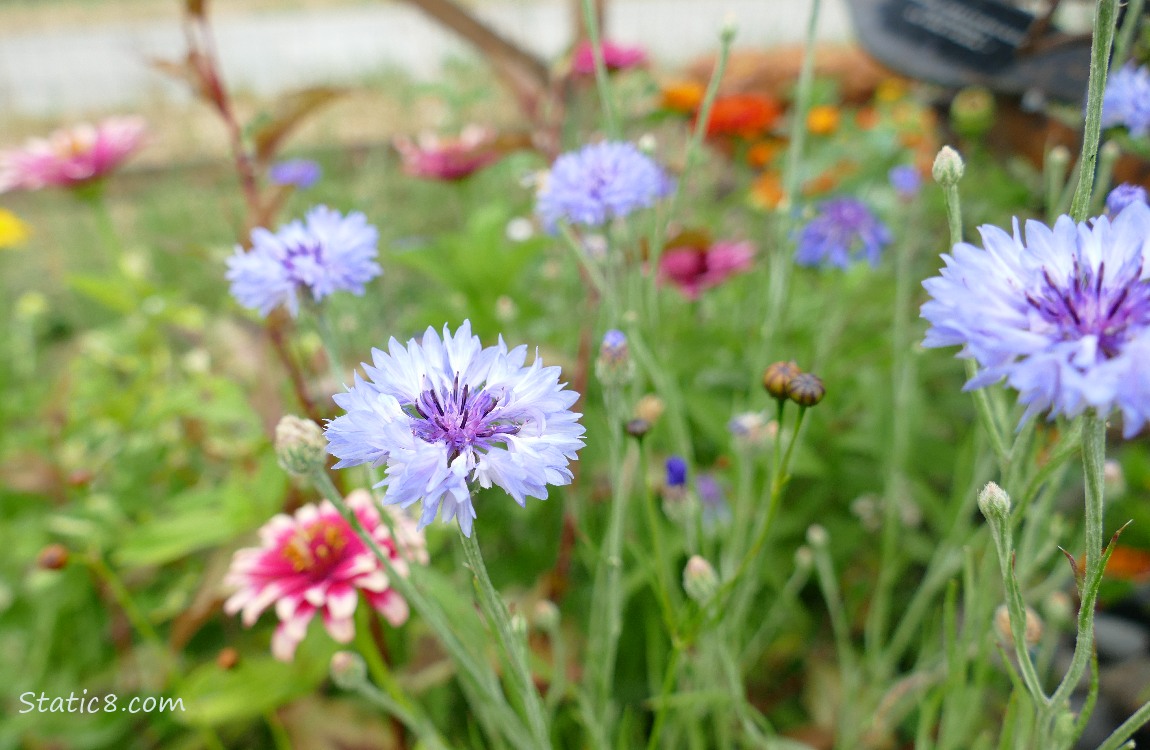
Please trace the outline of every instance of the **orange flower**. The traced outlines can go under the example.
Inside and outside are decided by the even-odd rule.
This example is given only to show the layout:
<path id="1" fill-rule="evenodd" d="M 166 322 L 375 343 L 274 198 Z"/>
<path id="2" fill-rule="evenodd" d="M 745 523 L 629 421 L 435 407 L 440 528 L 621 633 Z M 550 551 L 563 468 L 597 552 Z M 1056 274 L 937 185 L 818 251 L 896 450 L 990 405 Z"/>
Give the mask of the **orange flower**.
<path id="1" fill-rule="evenodd" d="M 814 106 L 808 113 L 807 120 L 807 127 L 810 132 L 817 135 L 830 135 L 838 129 L 840 122 L 840 112 L 838 108 L 827 105 Z"/>
<path id="2" fill-rule="evenodd" d="M 717 98 L 714 103 L 706 129 L 707 136 L 721 136 L 725 135 L 751 138 L 767 131 L 777 122 L 782 113 L 782 108 L 776 100 L 768 96 L 760 94 L 735 94 Z"/>
<path id="3" fill-rule="evenodd" d="M 767 172 L 756 178 L 751 187 L 749 199 L 752 206 L 761 209 L 776 209 L 783 200 L 784 192 L 778 172 Z"/>
<path id="4" fill-rule="evenodd" d="M 858 127 L 863 130 L 869 130 L 875 127 L 879 122 L 879 115 L 877 110 L 871 106 L 860 109 L 856 114 L 855 121 Z"/>
<path id="5" fill-rule="evenodd" d="M 815 196 L 827 193 L 835 189 L 839 184 L 842 178 L 852 174 L 857 171 L 857 165 L 849 161 L 842 161 L 808 181 L 802 186 L 802 194 L 807 197 Z"/>
<path id="6" fill-rule="evenodd" d="M 694 81 L 676 81 L 662 88 L 662 103 L 664 108 L 677 112 L 690 113 L 695 112 L 703 100 L 705 90 L 702 85 Z"/>
<path id="7" fill-rule="evenodd" d="M 763 168 L 768 164 L 782 151 L 786 144 L 785 140 L 779 139 L 767 139 L 753 144 L 748 150 L 746 156 L 746 160 L 749 165 L 754 168 Z"/>

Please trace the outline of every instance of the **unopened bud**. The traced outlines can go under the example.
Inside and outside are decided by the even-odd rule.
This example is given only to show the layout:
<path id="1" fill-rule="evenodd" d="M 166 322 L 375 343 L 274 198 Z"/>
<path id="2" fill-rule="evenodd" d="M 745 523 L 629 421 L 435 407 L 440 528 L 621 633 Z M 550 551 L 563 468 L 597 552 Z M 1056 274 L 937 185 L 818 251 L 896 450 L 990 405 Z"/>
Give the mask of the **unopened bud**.
<path id="1" fill-rule="evenodd" d="M 520 612 L 515 612 L 510 617 L 509 623 L 513 632 L 521 636 L 526 634 L 528 627 L 526 618 Z"/>
<path id="2" fill-rule="evenodd" d="M 1011 501 L 1009 496 L 1003 489 L 993 482 L 989 482 L 980 493 L 977 500 L 980 511 L 988 521 L 1004 521 L 1009 517 L 1011 510 Z"/>
<path id="3" fill-rule="evenodd" d="M 957 151 L 949 146 L 944 146 L 938 153 L 933 164 L 932 175 L 935 181 L 944 187 L 956 185 L 963 176 L 965 168 L 963 160 Z"/>
<path id="4" fill-rule="evenodd" d="M 1025 609 L 1025 621 L 1024 638 L 1026 647 L 1033 647 L 1040 641 L 1043 633 L 1043 624 L 1041 619 L 1035 611 L 1028 606 Z M 1011 616 L 1008 608 L 1004 603 L 996 609 L 994 618 L 996 631 L 1000 640 L 1006 644 L 1013 644 L 1011 625 Z"/>
<path id="5" fill-rule="evenodd" d="M 619 330 L 613 329 L 606 332 L 602 340 L 595 366 L 596 375 L 605 385 L 612 386 L 624 385 L 632 379 L 635 371 L 635 365 L 630 355 L 626 336 Z"/>
<path id="6" fill-rule="evenodd" d="M 277 425 L 275 433 L 275 449 L 279 465 L 290 474 L 297 476 L 306 476 L 326 466 L 326 450 L 327 442 L 319 425 L 310 420 L 289 415 L 283 417 Z"/>
<path id="7" fill-rule="evenodd" d="M 808 543 L 813 547 L 825 547 L 829 541 L 829 536 L 825 528 L 821 525 L 817 524 L 813 524 L 808 529 L 806 534 Z"/>
<path id="8" fill-rule="evenodd" d="M 625 431 L 631 436 L 641 440 L 651 430 L 651 424 L 646 420 L 638 418 L 627 421 L 625 427 Z"/>
<path id="9" fill-rule="evenodd" d="M 716 593 L 718 586 L 718 578 L 713 566 L 705 559 L 698 555 L 693 555 L 688 560 L 683 572 L 683 587 L 689 598 L 701 605 L 706 603 Z"/>
<path id="10" fill-rule="evenodd" d="M 635 406 L 634 413 L 635 417 L 645 420 L 651 424 L 656 423 L 665 411 L 665 403 L 659 396 L 652 394 L 648 394 L 639 399 Z"/>
<path id="11" fill-rule="evenodd" d="M 551 631 L 558 627 L 560 623 L 560 611 L 555 603 L 546 599 L 542 599 L 535 604 L 533 616 L 535 626 L 544 631 Z"/>
<path id="12" fill-rule="evenodd" d="M 787 396 L 793 401 L 801 406 L 806 407 L 817 405 L 824 398 L 826 391 L 825 386 L 821 378 L 811 373 L 800 373 L 791 379 L 787 387 Z"/>
<path id="13" fill-rule="evenodd" d="M 809 571 L 813 565 L 813 553 L 809 546 L 802 545 L 796 549 L 794 556 L 794 563 L 797 570 Z"/>
<path id="14" fill-rule="evenodd" d="M 995 117 L 995 102 L 993 94 L 987 89 L 979 86 L 972 86 L 961 90 L 952 101 L 950 109 L 951 122 L 956 132 L 963 136 L 975 138 L 983 135 L 992 127 Z"/>
<path id="15" fill-rule="evenodd" d="M 792 380 L 802 372 L 796 362 L 792 361 L 776 362 L 768 366 L 764 372 L 762 381 L 765 389 L 771 396 L 780 401 L 788 399 L 787 390 Z"/>
<path id="16" fill-rule="evenodd" d="M 42 569 L 47 570 L 60 570 L 66 566 L 69 560 L 69 550 L 64 545 L 57 543 L 53 543 L 48 545 L 41 550 L 37 557 L 37 566 Z"/>
<path id="17" fill-rule="evenodd" d="M 760 447 L 775 439 L 778 432 L 778 422 L 769 419 L 761 412 L 747 412 L 733 417 L 728 423 L 728 430 L 731 434 L 736 444 L 742 447 Z"/>
<path id="18" fill-rule="evenodd" d="M 236 648 L 232 647 L 225 647 L 218 652 L 216 660 L 217 666 L 221 669 L 227 671 L 231 670 L 236 667 L 239 662 L 240 654 Z"/>
<path id="19" fill-rule="evenodd" d="M 336 651 L 331 659 L 329 672 L 334 683 L 340 688 L 346 690 L 352 690 L 365 684 L 367 676 L 366 664 L 361 656 L 354 652 L 346 650 Z"/>

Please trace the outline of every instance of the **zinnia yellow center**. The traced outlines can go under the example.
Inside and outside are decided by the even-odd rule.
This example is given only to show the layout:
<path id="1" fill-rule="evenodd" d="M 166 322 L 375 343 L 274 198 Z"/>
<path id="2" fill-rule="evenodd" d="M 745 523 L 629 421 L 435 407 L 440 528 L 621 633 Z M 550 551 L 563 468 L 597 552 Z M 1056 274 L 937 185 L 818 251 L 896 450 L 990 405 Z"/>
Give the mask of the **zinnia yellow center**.
<path id="1" fill-rule="evenodd" d="M 348 542 L 343 531 L 336 523 L 329 521 L 319 521 L 299 530 L 284 547 L 283 554 L 296 573 L 323 571 L 337 560 Z"/>

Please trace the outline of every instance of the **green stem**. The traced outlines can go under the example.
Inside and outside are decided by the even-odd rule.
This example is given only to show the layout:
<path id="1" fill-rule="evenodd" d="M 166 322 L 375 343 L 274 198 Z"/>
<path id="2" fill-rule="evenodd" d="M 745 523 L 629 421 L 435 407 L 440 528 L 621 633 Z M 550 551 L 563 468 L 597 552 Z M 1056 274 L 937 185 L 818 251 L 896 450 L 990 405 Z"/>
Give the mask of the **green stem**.
<path id="1" fill-rule="evenodd" d="M 469 536 L 460 529 L 460 538 L 467 562 L 473 573 L 482 611 L 494 627 L 499 644 L 504 651 L 513 671 L 513 680 L 519 693 L 529 727 L 538 748 L 548 748 L 551 744 L 545 709 L 529 668 L 524 639 L 513 630 L 507 608 L 492 583 L 486 569 L 475 530 Z"/>
<path id="2" fill-rule="evenodd" d="M 328 363 L 335 387 L 339 388 L 346 385 L 347 377 L 343 369 L 341 355 L 341 350 L 335 337 L 334 332 L 324 308 L 318 304 L 309 305 L 312 309 L 317 331 L 321 340 Z"/>
<path id="3" fill-rule="evenodd" d="M 1089 410 L 1083 417 L 1083 467 L 1085 479 L 1085 517 L 1086 567 L 1081 593 L 1081 604 L 1078 617 L 1078 629 L 1074 651 L 1070 667 L 1051 699 L 1054 710 L 1068 709 L 1069 696 L 1078 685 L 1089 664 L 1094 642 L 1094 612 L 1103 573 L 1104 535 L 1104 507 L 1105 419 Z"/>
<path id="4" fill-rule="evenodd" d="M 1118 0 L 1099 0 L 1095 14 L 1085 121 L 1078 184 L 1071 204 L 1070 215 L 1075 222 L 1085 221 L 1088 215 L 1093 186 L 1101 132 L 1102 105 L 1110 53 L 1115 34 Z"/>
<path id="5" fill-rule="evenodd" d="M 660 693 L 660 699 L 656 712 L 653 727 L 647 745 L 647 750 L 657 750 L 666 718 L 667 710 L 670 703 L 669 699 L 675 686 L 679 665 L 684 647 L 681 642 L 676 641 L 670 658 L 666 667 Z"/>
<path id="6" fill-rule="evenodd" d="M 806 30 L 804 53 L 799 76 L 790 126 L 790 134 L 783 176 L 784 201 L 787 208 L 792 208 L 798 191 L 799 175 L 799 167 L 805 143 L 806 129 L 806 121 L 810 108 L 813 90 L 815 48 L 817 37 L 817 23 L 820 12 L 821 0 L 813 0 Z"/>
<path id="7" fill-rule="evenodd" d="M 1133 734 L 1150 720 L 1150 701 L 1142 706 L 1124 722 L 1099 746 L 1097 750 L 1120 750 L 1134 746 L 1127 742 Z"/>
<path id="8" fill-rule="evenodd" d="M 293 746 L 290 736 L 283 722 L 274 710 L 269 710 L 264 714 L 264 718 L 272 738 L 274 746 L 277 750 L 292 750 Z"/>
<path id="9" fill-rule="evenodd" d="M 1025 686 L 1032 699 L 1039 708 L 1040 713 L 1045 713 L 1051 702 L 1042 687 L 1041 682 L 1027 648 L 1025 637 L 1026 623 L 1026 608 L 1017 576 L 1014 568 L 1015 556 L 1009 523 L 1004 519 L 989 518 L 998 555 L 1000 568 L 1006 591 L 1006 602 L 1009 613 L 1011 636 L 1016 656 Z"/>
<path id="10" fill-rule="evenodd" d="M 607 310 L 607 318 L 612 321 L 618 319 L 617 309 L 618 301 L 614 284 L 610 283 L 608 279 L 594 260 L 590 258 L 569 224 L 561 221 L 558 227 L 561 236 L 583 269 L 595 290 L 603 301 Z"/>
<path id="11" fill-rule="evenodd" d="M 614 139 L 621 137 L 620 125 L 616 110 L 603 51 L 598 15 L 594 0 L 582 0 L 582 12 L 588 39 L 592 47 L 596 84 L 602 107 L 607 132 L 610 137 Z"/>
<path id="12" fill-rule="evenodd" d="M 1125 18 L 1114 45 L 1114 53 L 1111 58 L 1120 64 L 1127 59 L 1134 37 L 1140 24 L 1145 0 L 1127 0 Z"/>

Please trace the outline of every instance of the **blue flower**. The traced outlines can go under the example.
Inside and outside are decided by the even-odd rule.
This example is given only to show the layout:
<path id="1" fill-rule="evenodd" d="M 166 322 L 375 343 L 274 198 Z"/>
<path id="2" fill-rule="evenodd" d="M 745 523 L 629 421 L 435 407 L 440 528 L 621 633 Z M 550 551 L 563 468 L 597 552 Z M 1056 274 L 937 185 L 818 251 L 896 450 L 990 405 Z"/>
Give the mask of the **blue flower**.
<path id="1" fill-rule="evenodd" d="M 923 306 L 921 315 L 931 323 L 923 345 L 928 347 L 962 346 L 959 356 L 975 359 L 980 369 L 965 389 L 980 388 L 1003 379 L 1019 393 L 1019 401 L 1027 406 L 1024 419 L 1043 411 L 1074 417 L 1091 407 L 1104 417 L 1117 408 L 1123 413 L 1126 437 L 1136 434 L 1150 417 L 1150 293 L 1150 206 L 1133 203 L 1112 220 L 1104 217 L 1076 225 L 1067 215 L 1059 218 L 1052 229 L 1037 221 L 1027 221 L 1024 239 L 1015 220 L 1013 236 L 991 225 L 980 228 L 984 249 L 963 242 L 954 247 L 940 276 L 923 282 L 932 299 Z"/>
<path id="2" fill-rule="evenodd" d="M 906 201 L 913 200 L 919 194 L 922 184 L 922 176 L 918 169 L 910 165 L 900 165 L 890 169 L 888 173 L 888 180 L 900 198 Z"/>
<path id="3" fill-rule="evenodd" d="M 509 350 L 501 338 L 498 345 L 484 348 L 466 320 L 453 336 L 445 325 L 442 338 L 430 327 L 419 342 L 410 339 L 405 346 L 392 337 L 387 352 L 372 349 L 373 365 L 363 364 L 366 380 L 357 375 L 353 386 L 333 399 L 346 413 L 327 423 L 328 451 L 339 459 L 335 469 L 366 463 L 386 467 L 384 503 L 407 507 L 422 501 L 421 529 L 436 518 L 442 505 L 445 523 L 456 517 L 463 533 L 470 536 L 475 512 L 471 496 L 472 487 L 500 486 L 522 507 L 528 497 L 547 499 L 547 485 L 566 485 L 573 479 L 568 463 L 576 459 L 584 431 L 571 407 L 579 397 L 559 383 L 559 367 L 543 367 L 540 359 L 525 367 L 526 345 Z"/>
<path id="4" fill-rule="evenodd" d="M 307 189 L 320 179 L 322 172 L 321 168 L 317 162 L 306 159 L 291 159 L 274 164 L 268 171 L 268 177 L 273 183 L 283 186 L 293 186 L 299 189 Z"/>
<path id="5" fill-rule="evenodd" d="M 577 225 L 601 226 L 614 218 L 624 217 L 635 211 L 652 206 L 659 199 L 668 195 L 672 190 L 673 182 L 659 165 L 632 144 L 624 142 L 601 142 L 561 156 L 555 162 L 537 197 L 536 211 L 546 228 L 552 232 L 561 219 Z"/>
<path id="6" fill-rule="evenodd" d="M 851 198 L 840 198 L 827 201 L 820 205 L 818 214 L 800 231 L 797 241 L 796 263 L 806 266 L 817 266 L 826 265 L 847 268 L 853 260 L 863 257 L 873 266 L 878 264 L 883 247 L 891 242 L 891 234 L 862 201 Z"/>
<path id="7" fill-rule="evenodd" d="M 1115 216 L 1128 206 L 1134 203 L 1147 204 L 1147 192 L 1142 186 L 1124 183 L 1114 188 L 1108 195 L 1106 199 L 1106 211 L 1111 217 Z"/>
<path id="8" fill-rule="evenodd" d="M 683 487 L 687 481 L 688 468 L 684 459 L 678 456 L 671 456 L 666 461 L 666 483 L 667 487 Z"/>
<path id="9" fill-rule="evenodd" d="M 279 305 L 286 305 L 293 316 L 298 315 L 300 290 L 309 290 L 316 303 L 335 291 L 348 291 L 362 295 L 366 283 L 382 272 L 376 261 L 378 232 L 359 211 L 344 215 L 325 206 L 316 206 L 307 213 L 304 222 L 293 221 L 273 233 L 261 227 L 251 232 L 252 249 L 248 252 L 237 246 L 235 254 L 228 259 L 227 279 L 231 282 L 231 293 L 242 306 L 258 310 L 265 317 Z"/>
<path id="10" fill-rule="evenodd" d="M 1140 137 L 1150 132 L 1150 70 L 1144 66 L 1136 68 L 1131 62 L 1109 75 L 1103 99 L 1101 127 L 1125 126 L 1133 137 Z"/>

